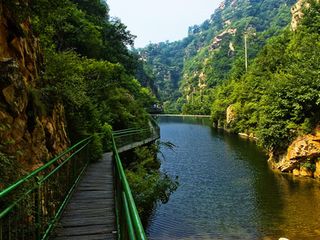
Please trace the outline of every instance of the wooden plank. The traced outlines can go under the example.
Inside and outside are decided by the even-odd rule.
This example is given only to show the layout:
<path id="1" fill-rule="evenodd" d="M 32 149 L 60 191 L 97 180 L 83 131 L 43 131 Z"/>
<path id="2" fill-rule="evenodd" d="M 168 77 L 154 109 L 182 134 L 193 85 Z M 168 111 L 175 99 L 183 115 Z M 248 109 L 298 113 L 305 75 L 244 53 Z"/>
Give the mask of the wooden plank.
<path id="1" fill-rule="evenodd" d="M 66 218 L 61 222 L 64 228 L 67 227 L 78 227 L 85 226 L 98 225 L 113 224 L 113 219 L 108 216 L 94 216 L 90 215 L 92 216 L 73 218 Z"/>
<path id="2" fill-rule="evenodd" d="M 111 217 L 115 214 L 113 212 L 109 212 L 93 213 L 89 211 L 87 212 L 85 212 L 81 213 L 77 212 L 73 214 L 66 214 L 61 222 L 64 223 L 65 219 L 66 221 L 68 220 L 77 219 L 84 218 L 82 219 L 94 218 L 98 217 L 103 218 L 107 218 L 105 219 L 113 218 Z"/>
<path id="3" fill-rule="evenodd" d="M 97 234 L 93 235 L 77 236 L 76 239 L 79 240 L 109 240 L 116 239 L 116 234 L 108 233 L 110 234 L 106 233 L 108 234 Z M 70 236 L 63 236 L 59 237 L 56 237 L 56 240 L 69 240 L 70 238 Z"/>
<path id="4" fill-rule="evenodd" d="M 84 240 L 116 239 L 116 234 L 114 233 L 116 229 L 115 218 L 115 209 L 113 183 L 113 170 L 111 154 L 109 153 L 103 156 L 103 159 L 89 166 L 85 175 L 74 194 L 63 215 L 51 239 L 60 240 L 71 239 Z"/>
<path id="5" fill-rule="evenodd" d="M 103 208 L 108 207 L 108 206 L 107 202 L 96 203 L 95 205 L 89 205 L 87 204 L 91 202 L 81 202 L 85 204 L 83 205 L 84 204 L 73 203 L 69 204 L 68 207 L 68 211 L 71 211 L 75 209 L 99 209 Z M 114 206 L 114 205 L 115 204 L 111 205 Z M 111 199 L 110 201 L 112 201 Z M 86 205 L 88 206 L 85 206 Z"/>
<path id="6" fill-rule="evenodd" d="M 111 233 L 110 227 L 109 229 L 107 225 L 92 225 L 88 226 L 70 227 L 65 227 L 61 228 L 61 232 L 59 231 L 57 232 L 57 236 L 67 236 L 72 237 L 70 236 L 75 236 L 74 240 L 75 239 L 78 239 L 75 237 L 80 236 L 82 236 L 98 234 L 106 234 Z"/>
<path id="7" fill-rule="evenodd" d="M 105 198 L 107 196 L 112 196 L 113 192 L 114 191 L 105 191 L 101 190 L 103 191 L 82 191 L 78 192 L 75 196 L 75 199 L 88 199 Z"/>
<path id="8" fill-rule="evenodd" d="M 93 214 L 97 214 L 97 215 L 105 212 L 114 214 L 113 213 L 114 207 L 114 206 L 110 207 L 108 207 L 96 209 L 92 209 L 84 208 L 83 209 L 79 208 L 78 209 L 74 209 L 71 211 L 66 211 L 64 214 L 64 216 L 82 214 L 86 214 L 88 213 Z"/>

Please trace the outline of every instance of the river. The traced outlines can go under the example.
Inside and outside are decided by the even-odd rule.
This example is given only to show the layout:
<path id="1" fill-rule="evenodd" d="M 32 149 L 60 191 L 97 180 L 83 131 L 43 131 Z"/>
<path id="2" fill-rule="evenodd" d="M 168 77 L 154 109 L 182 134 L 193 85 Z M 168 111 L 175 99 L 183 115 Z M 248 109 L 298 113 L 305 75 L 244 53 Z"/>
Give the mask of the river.
<path id="1" fill-rule="evenodd" d="M 174 151 L 164 147 L 160 148 L 165 158 L 159 156 L 162 160 L 162 170 L 174 177 L 179 176 L 179 187 L 170 197 L 169 203 L 159 204 L 150 218 L 147 229 L 147 234 L 150 240 L 191 239 L 258 239 L 269 240 L 285 237 L 291 240 L 320 239 L 320 184 L 316 180 L 296 178 L 290 175 L 284 175 L 273 172 L 268 166 L 265 154 L 251 141 L 242 139 L 236 135 L 231 134 L 211 128 L 208 119 L 175 117 L 160 117 L 158 121 L 161 129 L 161 141 L 170 141 L 177 146 Z"/>

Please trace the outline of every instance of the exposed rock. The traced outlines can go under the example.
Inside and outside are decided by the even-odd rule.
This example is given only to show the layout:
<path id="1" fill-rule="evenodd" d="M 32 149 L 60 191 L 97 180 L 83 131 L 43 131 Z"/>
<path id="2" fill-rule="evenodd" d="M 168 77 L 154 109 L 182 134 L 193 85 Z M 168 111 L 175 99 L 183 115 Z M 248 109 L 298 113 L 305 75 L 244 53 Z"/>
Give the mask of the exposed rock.
<path id="1" fill-rule="evenodd" d="M 292 6 L 291 11 L 292 17 L 291 24 L 291 28 L 294 32 L 296 30 L 299 22 L 302 17 L 303 17 L 302 8 L 305 4 L 306 0 L 298 0 L 298 2 L 294 5 Z"/>
<path id="2" fill-rule="evenodd" d="M 233 123 L 236 119 L 236 112 L 233 105 L 232 105 L 228 106 L 228 107 L 226 111 L 226 121 L 227 125 L 229 125 Z"/>
<path id="3" fill-rule="evenodd" d="M 304 158 L 304 159 L 309 158 L 317 157 L 320 156 L 320 138 L 319 136 L 311 135 L 306 135 L 296 139 L 293 143 L 289 146 L 287 154 L 287 159 L 298 160 Z"/>
<path id="4" fill-rule="evenodd" d="M 20 91 L 23 89 L 17 89 L 17 87 L 12 84 L 2 90 L 2 93 L 4 98 L 6 102 L 10 107 L 11 111 L 18 115 L 19 114 L 23 112 L 25 110 L 27 101 L 27 93 L 23 91 Z"/>
<path id="5" fill-rule="evenodd" d="M 230 5 L 233 7 L 235 7 L 237 4 L 237 0 L 233 0 Z"/>
<path id="6" fill-rule="evenodd" d="M 271 163 L 272 167 L 279 170 L 283 172 L 291 172 L 295 175 L 305 176 L 310 177 L 320 178 L 320 164 L 319 160 L 320 154 L 320 125 L 315 129 L 313 134 L 304 135 L 299 137 L 291 143 L 286 152 L 281 154 L 276 154 L 273 152 L 269 152 L 269 163 Z M 298 0 L 296 4 L 291 8 L 292 17 L 291 26 L 292 31 L 295 31 L 297 29 L 299 22 L 303 16 L 302 8 L 306 8 L 310 7 L 309 0 Z M 318 3 L 320 0 L 317 0 Z"/>
<path id="7" fill-rule="evenodd" d="M 300 174 L 300 169 L 296 169 L 298 168 L 292 170 L 294 171 L 292 172 L 294 176 L 299 176 Z"/>
<path id="8" fill-rule="evenodd" d="M 229 44 L 229 50 L 232 52 L 236 51 L 235 50 L 233 43 L 230 41 Z"/>
<path id="9" fill-rule="evenodd" d="M 230 40 L 229 45 L 228 57 L 229 56 L 233 56 L 235 51 L 235 49 L 233 44 Z"/>
<path id="10" fill-rule="evenodd" d="M 317 159 L 315 162 L 315 167 L 314 178 L 320 178 L 320 161 Z"/>
<path id="11" fill-rule="evenodd" d="M 224 21 L 224 24 L 227 26 L 231 25 L 231 20 L 228 20 Z"/>
<path id="12" fill-rule="evenodd" d="M 225 7 L 225 2 L 221 2 L 219 5 L 219 9 L 223 10 Z"/>
<path id="13" fill-rule="evenodd" d="M 37 117 L 36 121 L 36 125 L 32 133 L 32 143 L 31 147 L 32 151 L 32 154 L 34 158 L 40 160 L 44 159 L 48 159 L 49 155 L 48 150 L 46 147 L 45 142 L 46 144 L 45 138 L 45 134 L 43 126 L 39 119 Z"/>
<path id="14" fill-rule="evenodd" d="M 300 176 L 309 177 L 313 177 L 313 173 L 312 170 L 306 167 L 302 166 L 300 169 Z"/>
<path id="15" fill-rule="evenodd" d="M 66 146 L 66 144 L 64 144 L 69 142 L 68 139 L 66 131 L 65 119 L 64 112 L 64 108 L 62 104 L 57 104 L 54 108 L 51 116 L 43 118 L 42 121 L 44 128 L 46 139 L 46 144 L 50 146 L 52 152 L 56 154 L 64 150 Z"/>
<path id="16" fill-rule="evenodd" d="M 309 0 L 298 0 L 296 4 L 292 6 L 291 11 L 292 16 L 291 25 L 291 30 L 294 31 L 297 29 L 299 23 L 303 16 L 303 11 L 302 13 L 303 8 L 308 8 L 310 5 Z M 318 2 L 320 1 L 318 0 L 317 0 Z"/>
<path id="17" fill-rule="evenodd" d="M 16 142 L 18 142 L 22 141 L 23 137 L 24 137 L 27 125 L 27 119 L 23 116 L 21 116 L 15 119 L 13 124 L 12 127 L 11 135 L 13 139 L 15 139 Z"/>
<path id="18" fill-rule="evenodd" d="M 228 35 L 235 35 L 237 31 L 237 29 L 235 28 L 229 28 L 231 29 L 226 29 L 226 30 L 222 32 L 214 38 L 210 46 L 210 50 L 212 50 L 216 49 L 220 47 L 220 44 L 224 37 Z"/>
<path id="19" fill-rule="evenodd" d="M 13 117 L 7 113 L 3 111 L 0 110 L 0 114 L 1 124 L 4 125 L 6 124 L 11 125 L 13 122 Z M 4 128 L 4 127 L 5 126 L 1 127 Z M 3 128 L 2 131 L 4 130 Z M 1 132 L 1 128 L 0 130 Z"/>
<path id="20" fill-rule="evenodd" d="M 297 175 L 299 170 L 299 175 L 312 177 L 313 175 L 317 178 L 320 174 L 320 165 L 317 160 L 320 156 L 320 135 L 319 127 L 315 130 L 314 134 L 310 134 L 298 137 L 297 139 L 292 142 L 285 153 L 281 155 L 277 155 L 272 152 L 269 155 L 269 160 L 273 167 L 283 172 L 291 172 Z M 304 162 L 315 166 L 315 173 L 309 168 L 303 166 Z"/>
<path id="21" fill-rule="evenodd" d="M 206 77 L 205 75 L 202 71 L 199 76 L 198 86 L 200 90 L 200 91 L 206 88 L 207 86 L 206 81 L 205 83 Z"/>
<path id="22" fill-rule="evenodd" d="M 37 89 L 40 80 L 39 75 L 39 69 L 42 63 L 42 55 L 40 51 L 38 40 L 33 35 L 30 24 L 29 18 L 21 21 L 14 14 L 2 1 L 0 4 L 0 102 L 0 141 L 1 151 L 9 156 L 13 156 L 19 163 L 23 170 L 29 171 L 40 166 L 50 158 L 63 150 L 70 144 L 67 135 L 65 122 L 64 109 L 62 105 L 58 103 L 53 103 L 52 109 L 47 109 L 46 114 L 40 113 L 32 100 L 30 89 Z"/>
<path id="23" fill-rule="evenodd" d="M 258 138 L 253 134 L 255 133 L 250 132 L 252 133 L 249 132 L 247 133 L 238 133 L 239 136 L 246 139 L 258 140 Z"/>

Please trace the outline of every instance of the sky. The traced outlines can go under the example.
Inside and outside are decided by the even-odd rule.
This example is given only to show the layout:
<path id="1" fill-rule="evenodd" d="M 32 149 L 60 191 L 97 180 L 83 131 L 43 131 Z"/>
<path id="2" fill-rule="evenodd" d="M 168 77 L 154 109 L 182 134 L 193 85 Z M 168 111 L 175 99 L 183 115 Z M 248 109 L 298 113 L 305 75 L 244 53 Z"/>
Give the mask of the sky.
<path id="1" fill-rule="evenodd" d="M 126 25 L 131 33 L 136 36 L 135 45 L 136 48 L 143 47 L 150 43 L 156 43 L 166 41 L 166 40 L 171 41 L 179 40 L 187 36 L 188 27 L 196 24 L 198 25 L 210 18 L 214 11 L 223 0 L 106 0 L 109 6 L 111 16 L 120 18 L 122 22 Z"/>

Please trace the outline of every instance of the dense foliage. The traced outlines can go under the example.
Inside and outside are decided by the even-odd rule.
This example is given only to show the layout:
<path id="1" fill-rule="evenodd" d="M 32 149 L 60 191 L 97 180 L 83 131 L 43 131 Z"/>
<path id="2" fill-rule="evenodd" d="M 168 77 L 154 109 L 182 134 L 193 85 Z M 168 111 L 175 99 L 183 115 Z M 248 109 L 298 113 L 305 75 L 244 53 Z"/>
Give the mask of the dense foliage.
<path id="1" fill-rule="evenodd" d="M 213 94 L 214 100 L 212 107 L 212 116 L 214 121 L 221 125 L 232 129 L 237 132 L 246 132 L 255 134 L 263 146 L 270 150 L 278 150 L 280 151 L 286 147 L 290 141 L 298 135 L 311 132 L 320 119 L 320 100 L 319 96 L 320 88 L 320 58 L 319 54 L 320 48 L 320 28 L 319 24 L 320 20 L 320 4 L 313 1 L 311 7 L 304 10 L 304 17 L 295 33 L 286 28 L 279 36 L 271 38 L 255 60 L 251 65 L 248 72 L 239 80 L 231 80 L 220 86 L 215 89 Z M 226 122 L 226 110 L 230 106 L 232 106 L 236 118 L 228 124 Z"/>
<path id="2" fill-rule="evenodd" d="M 127 166 L 126 175 L 130 184 L 132 191 L 133 189 L 134 196 L 139 213 L 143 218 L 144 223 L 150 215 L 152 209 L 154 209 L 155 204 L 160 201 L 160 202 L 165 203 L 167 202 L 171 193 L 176 190 L 178 185 L 177 181 L 173 181 L 168 175 L 159 171 L 160 163 L 156 156 L 159 148 L 155 145 L 148 147 L 143 147 L 135 149 L 132 155 L 127 155 L 123 158 Z M 145 183 L 142 186 L 141 182 Z"/>
<path id="3" fill-rule="evenodd" d="M 140 51 L 145 60 L 147 65 L 151 68 L 156 78 L 155 84 L 158 88 L 160 97 L 163 102 L 165 111 L 170 112 L 181 112 L 191 114 L 209 114 L 212 100 L 212 88 L 230 78 L 240 78 L 245 71 L 244 66 L 244 40 L 243 36 L 245 31 L 248 33 L 249 57 L 249 62 L 253 60 L 268 38 L 277 34 L 290 22 L 290 6 L 297 1 L 293 0 L 285 0 L 253 1 L 237 0 L 239 1 L 225 0 L 211 17 L 200 25 L 196 25 L 189 28 L 188 37 L 180 41 L 169 43 L 170 42 L 149 45 Z"/>
<path id="4" fill-rule="evenodd" d="M 146 109 L 156 102 L 156 98 L 153 92 L 153 85 L 152 78 L 144 67 L 136 54 L 129 51 L 127 45 L 133 45 L 134 37 L 119 20 L 115 18 L 111 19 L 108 14 L 109 9 L 105 1 L 95 0 L 61 0 L 57 1 L 43 0 L 29 0 L 27 5 L 15 3 L 10 3 L 10 10 L 21 18 L 30 20 L 32 31 L 39 41 L 44 56 L 39 56 L 39 63 L 41 71 L 36 87 L 30 90 L 30 95 L 37 107 L 37 111 L 45 113 L 59 103 L 64 106 L 67 123 L 67 132 L 72 144 L 89 135 L 93 135 L 93 139 L 90 144 L 90 155 L 93 161 L 101 158 L 102 153 L 110 149 L 110 138 L 112 130 L 136 127 L 141 128 L 148 125 L 149 117 Z M 132 182 L 137 187 L 132 190 L 145 189 L 155 196 L 145 196 L 146 200 L 156 201 L 159 196 L 157 186 L 151 184 L 145 178 Z M 163 177 L 162 173 L 158 170 L 160 165 L 149 166 L 145 176 L 151 176 L 157 184 L 163 184 L 170 189 L 171 180 Z M 7 166 L 16 167 L 12 163 L 10 156 L 0 154 L 1 166 L 4 171 L 8 170 Z M 143 154 L 148 161 L 157 161 L 155 155 L 150 156 L 147 149 Z M 140 172 L 130 174 L 132 180 L 140 176 Z M 145 164 L 137 162 L 138 169 L 142 169 Z M 18 173 L 12 177 L 18 179 Z M 135 192 L 135 196 L 139 196 L 139 192 Z M 138 152 L 139 159 L 143 157 Z M 152 204 L 144 207 L 153 206 Z"/>
<path id="5" fill-rule="evenodd" d="M 129 52 L 126 45 L 133 43 L 134 37 L 127 31 L 125 26 L 118 19 L 109 19 L 108 14 L 108 7 L 97 0 L 92 1 L 78 0 L 64 0 L 56 2 L 45 0 L 33 2 L 31 6 L 32 14 L 32 25 L 35 32 L 39 37 L 44 51 L 45 67 L 42 84 L 42 96 L 48 103 L 58 101 L 63 102 L 67 116 L 70 136 L 74 139 L 78 139 L 83 135 L 101 131 L 103 124 L 109 124 L 115 129 L 137 126 L 143 126 L 147 120 L 147 115 L 143 108 L 155 101 L 150 89 L 144 88 L 134 76 L 137 64 L 137 57 Z"/>
<path id="6" fill-rule="evenodd" d="M 235 132 L 244 132 L 258 138 L 260 143 L 268 150 L 280 152 L 298 135 L 310 132 L 319 121 L 319 68 L 320 64 L 319 55 L 319 2 L 311 0 L 309 8 L 304 9 L 304 16 L 297 30 L 292 32 L 288 24 L 291 20 L 290 9 L 295 0 L 269 1 L 236 1 L 226 0 L 215 12 L 210 19 L 201 24 L 189 28 L 189 36 L 182 41 L 150 45 L 140 51 L 145 55 L 146 62 L 158 78 L 156 83 L 167 111 L 178 111 L 189 114 L 211 114 L 215 125 L 229 129 Z M 244 44 L 244 33 L 247 37 L 249 70 L 245 71 Z M 177 70 L 176 78 L 169 77 L 175 65 Z M 177 94 L 179 88 L 181 96 Z"/>
<path id="7" fill-rule="evenodd" d="M 149 44 L 146 48 L 140 49 L 138 51 L 144 61 L 144 68 L 147 68 L 151 76 L 154 80 L 160 100 L 164 105 L 164 109 L 168 112 L 175 112 L 180 111 L 174 106 L 173 102 L 178 99 L 181 95 L 179 92 L 179 83 L 181 79 L 182 70 L 183 68 L 184 50 L 193 38 L 187 38 L 183 40 L 171 43 L 168 42 L 156 44 Z"/>

